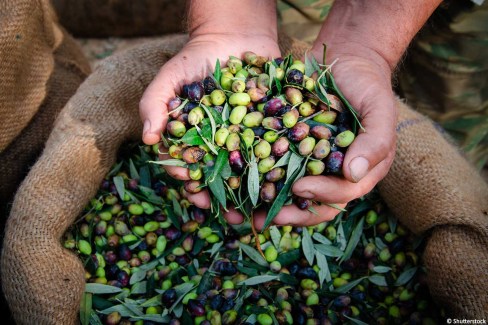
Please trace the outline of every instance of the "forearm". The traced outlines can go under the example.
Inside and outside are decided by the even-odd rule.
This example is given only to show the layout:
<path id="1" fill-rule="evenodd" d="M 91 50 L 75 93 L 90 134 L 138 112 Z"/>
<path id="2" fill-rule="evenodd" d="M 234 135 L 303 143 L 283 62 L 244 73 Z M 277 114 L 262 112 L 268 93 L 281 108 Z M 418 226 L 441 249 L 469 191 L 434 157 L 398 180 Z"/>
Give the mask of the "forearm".
<path id="1" fill-rule="evenodd" d="M 381 0 L 370 1 L 366 0 L 336 0 L 327 19 L 324 24 L 314 45 L 315 53 L 325 42 L 330 50 L 330 59 L 334 59 L 336 54 L 343 55 L 358 55 L 357 48 L 372 52 L 363 54 L 372 56 L 379 55 L 385 62 L 377 62 L 392 72 L 412 39 L 427 20 L 435 9 L 441 2 L 441 0 L 405 0 L 401 1 Z"/>
<path id="2" fill-rule="evenodd" d="M 272 40 L 277 41 L 276 1 L 272 0 L 191 0 L 189 4 L 188 13 L 188 25 L 190 36 L 191 37 L 207 34 L 239 35 L 250 36 L 254 34 L 269 36 Z"/>

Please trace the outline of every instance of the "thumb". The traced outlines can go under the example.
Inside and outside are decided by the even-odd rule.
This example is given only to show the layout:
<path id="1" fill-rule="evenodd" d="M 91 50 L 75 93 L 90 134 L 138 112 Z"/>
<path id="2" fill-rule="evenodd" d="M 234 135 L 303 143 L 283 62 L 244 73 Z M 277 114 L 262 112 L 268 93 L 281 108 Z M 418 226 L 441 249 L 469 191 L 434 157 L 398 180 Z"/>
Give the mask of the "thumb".
<path id="1" fill-rule="evenodd" d="M 397 111 L 396 102 L 393 96 L 384 94 L 383 96 L 372 96 L 364 99 L 361 109 L 363 113 L 363 118 L 361 122 L 364 128 L 359 134 L 348 149 L 343 164 L 343 174 L 346 179 L 352 182 L 357 183 L 362 179 L 377 165 L 386 158 L 395 147 L 396 139 L 396 134 L 395 130 L 397 118 Z"/>
<path id="2" fill-rule="evenodd" d="M 177 65 L 170 62 L 175 60 L 173 59 L 165 64 L 160 70 L 156 76 L 146 89 L 139 103 L 139 111 L 141 119 L 143 123 L 143 133 L 142 138 L 144 142 L 149 145 L 155 144 L 161 140 L 161 132 L 165 129 L 168 119 L 168 102 L 176 96 L 175 90 L 179 89 L 179 85 L 174 82 L 180 79 L 177 75 Z"/>

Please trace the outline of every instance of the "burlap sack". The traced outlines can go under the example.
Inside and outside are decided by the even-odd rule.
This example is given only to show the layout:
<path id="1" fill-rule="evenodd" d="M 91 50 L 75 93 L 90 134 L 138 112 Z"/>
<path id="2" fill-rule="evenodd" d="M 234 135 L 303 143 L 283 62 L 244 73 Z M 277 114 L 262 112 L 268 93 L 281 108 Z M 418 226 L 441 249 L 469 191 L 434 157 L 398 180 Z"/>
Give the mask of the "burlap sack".
<path id="1" fill-rule="evenodd" d="M 63 110 L 47 143 L 45 151 L 28 176 L 17 193 L 8 225 L 2 259 L 1 272 L 5 280 L 4 289 L 16 320 L 20 323 L 52 324 L 56 323 L 71 324 L 76 322 L 78 308 L 84 285 L 83 268 L 79 260 L 60 245 L 60 237 L 81 211 L 86 202 L 94 195 L 100 182 L 114 162 L 117 149 L 123 141 L 140 139 L 141 129 L 138 113 L 138 101 L 144 89 L 163 63 L 179 50 L 186 40 L 185 36 L 166 37 L 164 42 L 153 42 L 106 59 L 82 85 Z M 444 215 L 467 215 L 474 200 L 464 201 L 462 195 L 453 196 L 442 189 L 432 188 L 426 195 L 421 188 L 427 188 L 423 181 L 435 176 L 450 179 L 458 177 L 453 175 L 466 172 L 464 182 L 472 185 L 479 181 L 461 157 L 437 132 L 429 122 L 421 124 L 429 135 L 421 138 L 408 131 L 415 126 L 415 119 L 409 122 L 402 122 L 412 114 L 405 105 L 399 105 L 402 115 L 402 120 L 399 125 L 399 158 L 385 183 L 385 193 L 392 193 L 387 197 L 391 206 L 402 206 L 405 212 L 420 201 L 437 200 L 441 197 L 449 197 L 446 208 L 436 212 L 423 205 L 423 219 L 435 221 L 430 226 L 440 225 L 433 232 L 448 230 L 450 219 Z M 452 295 L 448 304 L 456 306 L 455 312 L 459 315 L 479 316 L 486 312 L 486 307 L 473 297 L 473 293 L 465 290 L 451 291 L 461 286 L 470 287 L 477 284 L 484 271 L 482 258 L 484 253 L 471 246 L 464 255 L 480 263 L 470 271 L 477 277 L 466 277 L 447 288 L 435 279 L 431 282 L 433 291 L 438 298 L 449 289 Z M 419 174 L 419 168 L 410 154 L 416 147 L 435 142 L 430 154 L 434 158 L 448 153 L 449 159 L 446 163 L 454 161 L 453 165 L 447 169 L 441 164 L 426 165 L 424 170 L 428 175 Z M 305 47 L 303 43 L 292 42 L 289 38 L 281 38 L 282 53 L 303 54 Z M 438 241 L 429 242 L 427 257 L 430 270 L 438 270 L 447 264 L 456 265 L 448 260 L 438 260 L 430 257 Z M 406 195 L 391 190 L 392 184 L 402 182 L 400 187 L 405 191 L 409 184 L 404 175 L 411 175 L 412 195 Z M 467 243 L 463 237 L 457 237 L 460 241 L 443 243 L 442 251 L 455 251 Z M 439 278 L 448 279 L 452 277 L 451 273 L 435 273 Z M 429 227 L 425 222 L 418 231 L 426 231 Z M 478 192 L 472 195 L 484 195 L 480 186 Z M 412 216 L 399 214 L 404 220 Z M 403 161 L 405 154 L 409 160 Z M 457 224 L 450 226 L 458 229 Z M 415 191 L 413 186 L 420 187 Z"/>
<path id="2" fill-rule="evenodd" d="M 52 0 L 53 5 L 59 17 L 61 24 L 71 33 L 77 37 L 125 37 L 159 35 L 181 32 L 184 27 L 185 6 L 186 0 L 70 0 Z"/>
<path id="3" fill-rule="evenodd" d="M 488 317 L 488 186 L 472 166 L 466 162 L 459 150 L 447 142 L 441 129 L 426 117 L 409 109 L 402 105 L 397 130 L 398 137 L 396 158 L 388 175 L 380 184 L 381 195 L 395 214 L 409 229 L 418 234 L 426 233 L 431 235 L 423 257 L 427 270 L 429 286 L 433 297 L 442 305 L 447 306 L 446 311 L 459 318 L 475 318 L 479 319 Z"/>
<path id="4" fill-rule="evenodd" d="M 28 167 L 40 153 L 48 137 L 55 119 L 57 115 L 90 71 L 88 63 L 73 39 L 60 28 L 48 0 L 36 1 L 21 0 L 23 1 L 0 1 L 0 76 L 0 120 L 2 124 L 0 128 L 0 173 L 2 180 L 0 184 L 0 217 L 4 213 L 7 203 L 11 201 L 16 188 L 27 173 Z M 2 225 L 5 218 L 0 218 Z"/>

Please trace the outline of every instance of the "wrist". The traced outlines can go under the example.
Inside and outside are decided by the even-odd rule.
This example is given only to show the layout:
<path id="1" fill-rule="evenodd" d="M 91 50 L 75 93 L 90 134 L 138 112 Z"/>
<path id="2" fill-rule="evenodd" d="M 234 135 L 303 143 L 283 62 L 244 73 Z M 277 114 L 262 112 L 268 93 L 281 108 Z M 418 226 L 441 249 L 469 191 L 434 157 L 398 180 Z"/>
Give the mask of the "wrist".
<path id="1" fill-rule="evenodd" d="M 215 0 L 194 0 L 189 2 L 188 19 L 188 28 L 190 39 L 201 37 L 205 35 L 214 35 L 222 37 L 249 37 L 256 36 L 270 39 L 277 43 L 276 1 L 272 0 L 249 0 L 245 1 L 239 0 L 213 1 Z"/>

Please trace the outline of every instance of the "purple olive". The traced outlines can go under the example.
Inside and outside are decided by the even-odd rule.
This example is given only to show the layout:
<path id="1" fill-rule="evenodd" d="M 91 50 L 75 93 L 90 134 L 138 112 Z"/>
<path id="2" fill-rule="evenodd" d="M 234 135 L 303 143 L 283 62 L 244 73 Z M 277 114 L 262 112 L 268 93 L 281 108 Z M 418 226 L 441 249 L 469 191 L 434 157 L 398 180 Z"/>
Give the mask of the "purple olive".
<path id="1" fill-rule="evenodd" d="M 270 182 L 264 182 L 261 187 L 260 195 L 261 199 L 265 202 L 269 202 L 273 201 L 276 197 L 277 193 L 276 192 L 276 187 L 274 183 Z"/>
<path id="2" fill-rule="evenodd" d="M 303 210 L 305 210 L 312 206 L 312 202 L 310 200 L 299 197 L 297 197 L 294 201 L 294 202 L 297 206 L 299 208 Z"/>
<path id="3" fill-rule="evenodd" d="M 341 172 L 344 158 L 344 154 L 343 153 L 339 151 L 334 151 L 336 152 L 331 152 L 326 159 L 326 172 L 329 173 L 337 174 Z"/>
<path id="4" fill-rule="evenodd" d="M 286 82 L 289 83 L 293 84 L 302 85 L 304 78 L 303 73 L 300 71 L 296 69 L 291 69 L 293 70 L 289 70 L 286 76 Z"/>
<path id="5" fill-rule="evenodd" d="M 161 298 L 162 305 L 168 308 L 175 302 L 177 298 L 177 294 L 175 289 L 170 289 L 166 290 L 162 293 Z"/>
<path id="6" fill-rule="evenodd" d="M 210 94 L 211 92 L 217 88 L 216 84 L 214 80 L 211 76 L 207 76 L 203 81 L 203 85 L 205 94 Z"/>
<path id="7" fill-rule="evenodd" d="M 240 174 L 244 169 L 244 165 L 245 163 L 242 155 L 240 151 L 238 150 L 234 150 L 236 151 L 231 151 L 229 154 L 229 162 L 232 170 L 237 173 Z"/>
<path id="8" fill-rule="evenodd" d="M 310 127 L 305 123 L 301 122 L 298 122 L 288 133 L 288 137 L 291 141 L 298 142 L 304 139 L 309 135 L 309 131 Z"/>
<path id="9" fill-rule="evenodd" d="M 125 271 L 121 270 L 120 270 L 117 275 L 117 281 L 119 281 L 123 287 L 124 287 L 128 286 L 130 278 L 128 274 Z"/>
<path id="10" fill-rule="evenodd" d="M 129 248 L 126 244 L 120 244 L 118 248 L 118 255 L 121 260 L 125 260 L 127 261 L 131 259 L 132 255 L 132 254 Z"/>
<path id="11" fill-rule="evenodd" d="M 197 107 L 199 107 L 199 104 L 194 102 L 188 102 L 184 107 L 182 111 L 183 113 L 187 114 L 192 110 Z"/>
<path id="12" fill-rule="evenodd" d="M 190 299 L 188 302 L 188 307 L 187 305 L 188 310 L 192 316 L 196 316 L 196 317 L 205 315 L 205 309 L 203 304 L 198 301 L 194 299 Z"/>
<path id="13" fill-rule="evenodd" d="M 273 156 L 280 157 L 284 155 L 288 152 L 290 143 L 289 142 L 287 138 L 283 137 L 278 139 L 272 144 L 271 151 L 271 153 Z"/>
<path id="14" fill-rule="evenodd" d="M 192 82 L 188 87 L 188 98 L 190 101 L 197 102 L 201 100 L 204 95 L 205 91 L 204 90 L 203 84 L 199 82 Z"/>
<path id="15" fill-rule="evenodd" d="M 266 116 L 275 116 L 281 108 L 285 106 L 286 104 L 282 99 L 278 98 L 271 98 L 264 106 L 264 112 Z"/>

